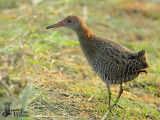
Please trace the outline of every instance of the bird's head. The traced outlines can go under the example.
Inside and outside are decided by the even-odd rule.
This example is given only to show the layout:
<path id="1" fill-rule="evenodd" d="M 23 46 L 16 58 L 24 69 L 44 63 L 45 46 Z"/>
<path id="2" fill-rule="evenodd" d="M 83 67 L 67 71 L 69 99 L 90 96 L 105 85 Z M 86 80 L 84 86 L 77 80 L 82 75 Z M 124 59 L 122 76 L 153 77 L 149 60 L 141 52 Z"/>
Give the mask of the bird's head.
<path id="1" fill-rule="evenodd" d="M 58 27 L 67 27 L 71 29 L 75 30 L 79 29 L 81 25 L 83 22 L 83 21 L 80 17 L 74 16 L 67 16 L 66 18 L 61 21 L 54 24 L 52 24 L 45 28 L 48 29 Z"/>

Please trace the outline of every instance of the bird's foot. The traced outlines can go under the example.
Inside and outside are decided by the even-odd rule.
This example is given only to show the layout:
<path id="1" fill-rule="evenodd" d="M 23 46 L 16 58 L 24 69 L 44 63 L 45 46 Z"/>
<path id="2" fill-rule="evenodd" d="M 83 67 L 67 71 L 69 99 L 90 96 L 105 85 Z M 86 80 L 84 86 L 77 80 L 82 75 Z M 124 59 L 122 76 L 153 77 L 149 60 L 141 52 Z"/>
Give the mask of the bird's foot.
<path id="1" fill-rule="evenodd" d="M 111 110 L 115 105 L 117 109 L 117 107 L 118 107 L 125 111 L 125 109 L 116 103 L 115 103 L 110 107 L 110 113 L 111 111 Z"/>

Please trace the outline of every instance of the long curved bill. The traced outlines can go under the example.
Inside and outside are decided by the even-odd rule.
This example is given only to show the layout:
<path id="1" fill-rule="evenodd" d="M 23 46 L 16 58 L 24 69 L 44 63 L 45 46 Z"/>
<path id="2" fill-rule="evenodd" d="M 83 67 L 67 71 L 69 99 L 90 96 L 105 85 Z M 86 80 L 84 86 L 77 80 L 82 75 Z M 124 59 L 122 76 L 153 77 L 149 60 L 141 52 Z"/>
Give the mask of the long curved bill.
<path id="1" fill-rule="evenodd" d="M 52 24 L 46 27 L 46 29 L 48 29 L 52 28 L 65 26 L 65 23 L 63 21 L 59 21 L 61 22 L 58 22 L 54 24 Z"/>

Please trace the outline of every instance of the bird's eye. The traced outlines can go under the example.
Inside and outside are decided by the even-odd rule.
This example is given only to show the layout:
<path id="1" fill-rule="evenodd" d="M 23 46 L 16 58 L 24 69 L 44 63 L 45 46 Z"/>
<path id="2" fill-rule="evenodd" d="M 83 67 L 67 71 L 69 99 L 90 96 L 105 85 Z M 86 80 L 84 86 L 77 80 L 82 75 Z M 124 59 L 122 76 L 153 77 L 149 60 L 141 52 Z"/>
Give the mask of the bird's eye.
<path id="1" fill-rule="evenodd" d="M 71 20 L 68 20 L 68 22 L 71 22 Z"/>

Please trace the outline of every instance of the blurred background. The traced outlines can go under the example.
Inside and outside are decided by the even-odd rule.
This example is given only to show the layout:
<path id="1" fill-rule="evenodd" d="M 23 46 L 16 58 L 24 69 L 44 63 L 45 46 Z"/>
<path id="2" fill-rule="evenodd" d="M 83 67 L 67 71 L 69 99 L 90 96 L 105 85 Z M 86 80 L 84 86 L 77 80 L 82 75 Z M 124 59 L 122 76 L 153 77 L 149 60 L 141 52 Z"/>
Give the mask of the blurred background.
<path id="1" fill-rule="evenodd" d="M 35 119 L 39 120 L 44 119 L 91 119 L 89 120 L 100 119 L 108 110 L 107 100 L 108 101 L 107 89 L 105 85 L 91 69 L 81 51 L 76 34 L 72 30 L 65 28 L 61 28 L 46 30 L 45 27 L 63 19 L 68 15 L 77 15 L 84 19 L 88 27 L 95 33 L 99 35 L 118 42 L 136 52 L 146 48 L 147 53 L 147 57 L 150 67 L 148 70 L 148 75 L 143 74 L 133 81 L 128 83 L 124 84 L 124 92 L 119 102 L 119 103 L 126 111 L 116 108 L 113 111 L 106 119 L 160 119 L 160 34 L 160 0 L 73 0 L 0 0 L 0 119 L 17 119 L 13 114 L 5 118 L 2 114 L 5 107 L 4 102 L 11 102 L 11 109 L 24 109 L 29 112 L 30 117 L 24 117 L 25 120 Z M 112 99 L 115 100 L 120 86 L 114 85 L 111 86 L 112 94 Z M 17 117 L 23 120 L 23 117 Z"/>

